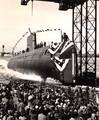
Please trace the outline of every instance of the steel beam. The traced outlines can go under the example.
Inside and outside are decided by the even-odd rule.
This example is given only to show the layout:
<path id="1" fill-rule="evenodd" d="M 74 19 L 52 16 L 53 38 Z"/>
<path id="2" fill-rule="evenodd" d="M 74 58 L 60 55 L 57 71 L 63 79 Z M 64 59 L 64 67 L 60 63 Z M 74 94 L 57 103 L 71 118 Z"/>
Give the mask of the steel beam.
<path id="1" fill-rule="evenodd" d="M 76 47 L 77 55 L 77 68 L 76 66 L 77 71 L 76 76 L 78 76 L 81 78 L 79 79 L 85 78 L 86 80 L 93 79 L 95 80 L 96 78 L 96 42 L 97 36 L 96 38 L 97 34 L 97 0 L 89 0 L 85 2 L 85 3 L 75 7 L 73 10 L 73 36 L 72 38 L 75 43 Z"/>

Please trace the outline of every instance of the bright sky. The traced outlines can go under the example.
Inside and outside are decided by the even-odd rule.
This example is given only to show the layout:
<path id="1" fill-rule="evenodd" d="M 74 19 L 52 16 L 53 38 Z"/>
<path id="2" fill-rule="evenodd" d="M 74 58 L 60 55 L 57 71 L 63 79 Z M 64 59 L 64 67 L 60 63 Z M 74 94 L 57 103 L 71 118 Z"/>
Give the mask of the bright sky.
<path id="1" fill-rule="evenodd" d="M 33 2 L 33 15 L 31 15 L 31 3 L 30 3 L 26 6 L 21 6 L 20 3 L 21 0 L 1 0 L 0 3 L 0 51 L 3 44 L 5 45 L 5 49 L 9 51 L 22 36 L 24 34 L 27 32 L 29 27 L 30 27 L 32 31 L 35 31 L 43 29 L 45 30 L 48 29 L 56 29 L 54 28 L 60 29 L 58 28 L 62 29 L 62 31 L 67 33 L 68 37 L 69 36 L 71 40 L 72 38 L 72 10 L 64 11 L 59 11 L 58 9 L 59 5 L 55 3 L 51 3 L 39 1 L 37 2 Z M 26 36 L 22 41 L 22 45 L 20 42 L 20 47 L 24 49 L 24 48 L 26 45 Z M 99 25 L 98 27 L 98 32 L 99 30 Z M 99 13 L 98 12 L 98 17 L 99 17 Z M 99 8 L 99 4 L 98 2 L 98 6 Z M 98 44 L 98 48 L 99 50 L 99 46 Z M 58 34 L 60 34 L 59 31 Z M 98 11 L 99 11 L 99 9 L 97 10 Z M 57 39 L 59 39 L 58 37 Z M 99 42 L 98 43 L 99 45 Z"/>

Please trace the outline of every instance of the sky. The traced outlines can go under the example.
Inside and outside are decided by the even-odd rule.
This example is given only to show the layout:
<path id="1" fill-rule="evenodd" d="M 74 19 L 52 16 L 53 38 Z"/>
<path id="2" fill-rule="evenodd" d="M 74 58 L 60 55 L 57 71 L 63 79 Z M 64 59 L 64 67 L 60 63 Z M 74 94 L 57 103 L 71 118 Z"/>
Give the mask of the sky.
<path id="1" fill-rule="evenodd" d="M 46 37 L 50 38 L 48 39 L 60 39 L 61 32 L 60 31 L 56 31 L 55 33 L 54 29 L 62 29 L 63 32 L 66 32 L 70 39 L 72 39 L 72 10 L 64 11 L 60 11 L 58 10 L 59 4 L 55 3 L 51 3 L 39 1 L 34 1 L 33 4 L 33 14 L 32 16 L 31 7 L 31 2 L 26 6 L 21 6 L 20 4 L 21 0 L 4 0 L 0 1 L 0 52 L 3 44 L 5 45 L 5 51 L 11 51 L 17 41 L 21 38 L 22 38 L 21 43 L 20 41 L 19 48 L 20 48 L 24 49 L 26 46 L 26 38 L 29 34 L 29 33 L 23 38 L 22 37 L 26 32 L 30 32 L 28 30 L 28 28 L 31 28 L 31 31 L 44 30 L 48 29 L 52 29 L 56 35 L 57 33 L 58 35 L 57 37 L 52 35 L 52 33 L 50 33 L 49 37 L 46 33 L 45 36 L 47 36 L 44 38 L 46 41 Z M 99 41 L 97 41 L 97 46 L 98 50 L 99 48 Z M 97 23 L 97 31 L 99 31 L 99 26 Z M 97 35 L 97 40 L 98 40 L 99 37 Z M 40 38 L 39 35 L 40 35 L 39 33 L 38 38 Z M 98 15 L 99 18 L 99 13 L 97 13 Z M 99 8 L 99 4 L 98 2 L 98 6 Z M 98 12 L 99 10 L 99 9 L 97 10 Z"/>

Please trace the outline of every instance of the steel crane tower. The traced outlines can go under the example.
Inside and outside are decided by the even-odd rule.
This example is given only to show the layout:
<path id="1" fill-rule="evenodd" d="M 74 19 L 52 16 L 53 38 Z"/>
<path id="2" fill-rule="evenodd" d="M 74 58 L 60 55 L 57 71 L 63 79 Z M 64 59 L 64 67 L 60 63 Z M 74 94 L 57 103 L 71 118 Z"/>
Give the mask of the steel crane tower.
<path id="1" fill-rule="evenodd" d="M 73 18 L 72 16 L 73 22 L 73 29 L 72 34 L 73 34 L 72 38 L 75 43 L 76 47 L 76 56 L 77 60 L 76 67 L 76 80 L 77 80 L 86 84 L 97 84 L 96 77 L 96 50 L 97 32 L 97 0 L 86 0 L 85 3 L 75 7 L 73 10 Z"/>

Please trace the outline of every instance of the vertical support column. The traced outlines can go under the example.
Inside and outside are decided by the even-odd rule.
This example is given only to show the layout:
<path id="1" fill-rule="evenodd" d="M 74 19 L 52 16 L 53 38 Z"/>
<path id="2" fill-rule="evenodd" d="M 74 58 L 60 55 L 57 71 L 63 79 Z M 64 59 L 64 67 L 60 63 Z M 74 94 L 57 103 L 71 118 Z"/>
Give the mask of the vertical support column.
<path id="1" fill-rule="evenodd" d="M 85 42 L 86 46 L 85 50 L 86 48 L 85 59 L 85 69 L 86 77 L 87 79 L 87 75 L 88 69 L 87 71 L 88 59 L 88 55 L 87 50 L 88 52 L 88 45 L 87 47 L 88 43 L 88 1 L 86 1 L 86 12 L 85 16 L 86 20 L 85 18 L 86 22 L 86 30 L 85 28 L 86 34 L 86 41 Z"/>
<path id="2" fill-rule="evenodd" d="M 82 78 L 82 23 L 83 25 L 82 16 L 82 11 L 83 13 L 82 7 L 82 3 L 81 5 L 81 12 L 80 10 L 81 14 L 80 12 L 81 16 L 81 20 L 80 31 L 80 36 L 81 34 L 80 38 L 81 40 L 80 47 L 81 48 L 80 55 L 80 75 Z"/>
<path id="3" fill-rule="evenodd" d="M 72 38 L 76 47 L 76 52 L 75 50 L 76 54 L 76 77 L 79 77 L 77 76 L 82 74 L 82 63 L 81 65 L 82 61 L 82 53 L 81 55 L 82 51 L 82 5 L 80 5 L 76 7 L 73 9 L 73 18 L 72 16 L 73 20 L 73 30 L 72 34 L 73 34 Z"/>
<path id="4" fill-rule="evenodd" d="M 95 0 L 95 52 L 94 50 L 95 58 L 95 78 L 96 80 L 97 69 L 96 71 L 97 60 L 96 56 L 97 58 L 97 0 Z M 96 82 L 96 87 L 97 85 L 97 80 Z"/>
<path id="5" fill-rule="evenodd" d="M 78 71 L 77 76 L 81 77 L 79 78 L 82 79 L 86 79 L 86 83 L 88 83 L 89 80 L 94 80 L 95 83 L 96 75 L 96 39 L 97 33 L 96 35 L 97 29 L 96 30 L 97 18 L 97 0 L 88 0 L 84 3 L 81 3 L 81 5 L 74 7 L 73 12 L 73 36 L 72 38 L 76 46 L 77 56 L 77 64 L 78 66 L 76 71 Z"/>

